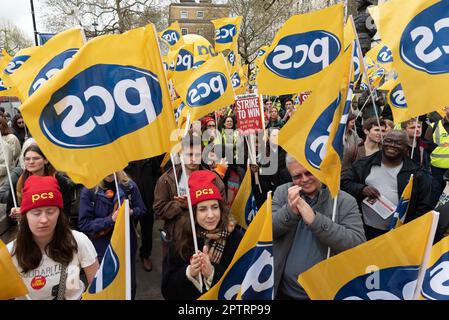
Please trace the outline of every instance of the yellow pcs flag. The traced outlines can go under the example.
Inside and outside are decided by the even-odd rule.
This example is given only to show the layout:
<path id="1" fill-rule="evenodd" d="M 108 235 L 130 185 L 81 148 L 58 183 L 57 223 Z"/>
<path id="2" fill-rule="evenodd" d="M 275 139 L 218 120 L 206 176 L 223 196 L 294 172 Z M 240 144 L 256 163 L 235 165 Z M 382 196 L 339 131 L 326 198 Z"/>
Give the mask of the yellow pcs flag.
<path id="1" fill-rule="evenodd" d="M 11 58 L 9 55 L 5 56 L 6 58 L 3 63 L 0 63 L 0 75 L 5 85 L 12 88 L 15 84 L 11 81 L 10 76 L 25 64 L 25 63 L 31 56 L 39 47 L 35 46 L 36 47 L 30 47 L 22 49 L 17 52 L 14 57 Z"/>
<path id="2" fill-rule="evenodd" d="M 125 200 L 121 205 L 114 228 L 110 243 L 107 248 L 100 266 L 92 282 L 82 297 L 83 300 L 131 300 L 130 290 L 131 286 L 130 280 L 131 266 L 130 240 L 129 233 L 130 228 L 129 221 L 129 200 Z"/>
<path id="3" fill-rule="evenodd" d="M 367 52 L 365 56 L 369 58 L 377 64 L 380 68 L 384 68 L 386 71 L 390 72 L 393 68 L 393 56 L 391 51 L 388 47 L 388 46 L 381 42 Z"/>
<path id="4" fill-rule="evenodd" d="M 327 74 L 326 69 L 334 64 L 343 51 L 343 4 L 339 4 L 310 13 L 292 16 L 278 32 L 266 54 L 256 80 L 259 94 L 272 95 L 289 94 L 306 91 L 315 92 L 319 83 L 324 80 Z"/>
<path id="5" fill-rule="evenodd" d="M 168 28 L 159 33 L 159 37 L 169 46 L 170 51 L 175 50 L 176 50 L 184 44 L 184 40 L 179 26 L 178 21 L 174 21 Z"/>
<path id="6" fill-rule="evenodd" d="M 235 218 L 238 224 L 246 230 L 250 224 L 253 220 L 257 212 L 257 207 L 254 196 L 252 191 L 251 182 L 251 172 L 249 166 L 248 167 L 244 177 L 241 184 L 240 184 L 238 192 L 232 204 L 231 211 L 232 214 Z"/>
<path id="7" fill-rule="evenodd" d="M 169 134 L 175 129 L 175 122 L 162 62 L 153 24 L 121 34 L 97 37 L 91 40 L 73 57 L 73 61 L 49 80 L 43 87 L 26 100 L 20 109 L 33 136 L 50 161 L 57 169 L 65 172 L 76 182 L 90 188 L 94 186 L 106 176 L 125 167 L 130 161 L 152 157 L 170 150 Z"/>
<path id="8" fill-rule="evenodd" d="M 199 300 L 272 300 L 274 280 L 273 271 L 273 257 L 272 246 L 273 242 L 272 229 L 272 212 L 271 193 L 269 193 L 267 200 L 259 210 L 240 243 L 234 256 L 229 266 L 218 283 L 214 285 L 211 289 L 200 297 Z"/>
<path id="9" fill-rule="evenodd" d="M 191 116 L 191 123 L 201 118 L 207 114 L 215 111 L 221 108 L 226 107 L 235 102 L 234 93 L 231 80 L 229 76 L 225 59 L 220 53 L 218 56 L 210 59 L 196 69 L 192 71 L 190 75 L 185 81 L 177 82 L 175 77 L 175 87 L 182 100 L 186 103 L 186 107 Z"/>
<path id="10" fill-rule="evenodd" d="M 43 46 L 35 47 L 31 55 L 22 66 L 9 75 L 8 84 L 17 90 L 19 98 L 23 102 L 37 90 L 49 79 L 71 62 L 73 57 L 84 44 L 84 31 L 80 28 L 73 28 L 56 35 L 46 42 Z"/>
<path id="11" fill-rule="evenodd" d="M 313 90 L 318 94 L 312 93 L 279 132 L 278 143 L 283 148 L 316 177 L 322 182 L 328 186 L 332 195 L 335 196 L 339 190 L 340 170 L 337 169 L 341 166 L 338 155 L 333 149 L 334 141 L 340 136 L 335 133 L 342 131 L 346 125 L 346 121 L 341 121 L 346 98 L 340 91 L 342 83 L 347 85 L 348 73 L 352 54 L 351 50 L 347 50 L 347 52 L 327 69 L 327 75 L 319 85 Z"/>
<path id="12" fill-rule="evenodd" d="M 321 262 L 298 276 L 298 281 L 312 300 L 393 300 L 412 299 L 420 267 L 423 262 L 424 254 L 434 216 L 434 212 L 429 212 L 397 229 L 390 231 L 368 242 L 364 243 Z"/>
<path id="13" fill-rule="evenodd" d="M 446 22 L 449 15 L 449 2 L 437 0 L 393 0 L 379 6 L 380 12 L 380 32 L 382 40 L 391 50 L 393 54 L 393 64 L 399 76 L 412 117 L 422 115 L 442 108 L 449 105 L 449 97 L 447 93 L 447 85 L 449 81 L 449 51 L 447 45 L 447 29 Z"/>
<path id="14" fill-rule="evenodd" d="M 27 295 L 28 291 L 19 273 L 14 265 L 12 261 L 11 256 L 7 248 L 4 243 L 0 239 L 0 300 L 6 300 Z"/>
<path id="15" fill-rule="evenodd" d="M 421 290 L 421 299 L 434 300 L 449 300 L 449 292 L 447 288 L 447 282 L 449 279 L 449 236 L 446 236 L 433 246 L 430 255 L 429 262 L 428 262 Z"/>
<path id="16" fill-rule="evenodd" d="M 392 111 L 394 123 L 398 124 L 402 122 L 410 119 L 413 117 L 411 111 L 408 107 L 402 87 L 398 77 L 395 79 L 391 79 L 385 82 L 379 89 L 380 90 L 387 91 L 386 96 L 389 105 Z"/>
<path id="17" fill-rule="evenodd" d="M 236 17 L 216 19 L 211 21 L 215 28 L 215 52 L 220 52 L 229 49 L 233 50 L 236 47 L 242 19 L 241 15 Z"/>

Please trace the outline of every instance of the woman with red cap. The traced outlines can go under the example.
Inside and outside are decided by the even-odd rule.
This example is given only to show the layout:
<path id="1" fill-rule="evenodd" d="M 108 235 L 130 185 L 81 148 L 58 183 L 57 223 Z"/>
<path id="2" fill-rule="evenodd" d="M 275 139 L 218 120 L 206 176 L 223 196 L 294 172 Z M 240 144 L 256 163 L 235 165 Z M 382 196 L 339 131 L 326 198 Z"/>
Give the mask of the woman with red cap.
<path id="1" fill-rule="evenodd" d="M 174 299 L 188 300 L 197 299 L 203 293 L 210 289 L 214 284 L 218 282 L 229 265 L 243 236 L 243 232 L 237 228 L 233 218 L 228 211 L 218 189 L 214 184 L 215 174 L 206 170 L 199 170 L 192 173 L 188 181 L 195 223 L 198 247 L 198 252 L 194 253 L 194 246 L 190 220 L 188 214 L 182 217 L 183 226 L 180 238 L 171 244 L 169 251 L 164 260 L 161 291 L 165 299 L 169 300 Z M 203 287 L 200 286 L 199 277 L 201 275 Z"/>
<path id="2" fill-rule="evenodd" d="M 92 243 L 83 233 L 70 229 L 68 223 L 66 215 L 62 213 L 63 207 L 63 201 L 58 182 L 54 176 L 43 176 L 31 175 L 24 184 L 20 214 L 24 215 L 21 220 L 16 239 L 8 244 L 8 249 L 12 256 L 12 260 L 19 272 L 29 292 L 28 298 L 39 300 L 63 299 L 72 300 L 80 299 L 85 287 L 84 283 L 80 279 L 80 268 L 84 269 L 89 285 L 95 275 L 99 266 L 95 249 Z"/>

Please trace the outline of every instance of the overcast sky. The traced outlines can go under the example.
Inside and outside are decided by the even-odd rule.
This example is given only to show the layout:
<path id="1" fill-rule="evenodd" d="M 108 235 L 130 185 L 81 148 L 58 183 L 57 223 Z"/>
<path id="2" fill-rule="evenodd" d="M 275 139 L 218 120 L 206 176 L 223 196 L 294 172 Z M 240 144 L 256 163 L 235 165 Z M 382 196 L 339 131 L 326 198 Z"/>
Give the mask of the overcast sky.
<path id="1" fill-rule="evenodd" d="M 34 39 L 33 32 L 33 26 L 31 12 L 30 0 L 0 0 L 0 19 L 7 19 L 11 21 L 18 27 L 32 40 Z M 34 0 L 34 6 L 36 18 L 38 25 L 38 31 L 45 32 L 45 30 L 39 30 L 40 25 L 39 18 L 41 7 L 40 3 L 43 0 Z"/>

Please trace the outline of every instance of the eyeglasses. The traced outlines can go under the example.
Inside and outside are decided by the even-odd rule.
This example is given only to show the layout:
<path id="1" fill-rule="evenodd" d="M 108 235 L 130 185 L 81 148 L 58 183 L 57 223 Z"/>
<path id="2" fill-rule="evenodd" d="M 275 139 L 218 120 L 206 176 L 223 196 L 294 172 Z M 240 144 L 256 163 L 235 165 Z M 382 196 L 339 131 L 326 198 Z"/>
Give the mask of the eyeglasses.
<path id="1" fill-rule="evenodd" d="M 215 125 L 208 125 L 205 127 L 210 128 L 214 128 L 217 126 Z"/>
<path id="2" fill-rule="evenodd" d="M 24 121 L 18 121 L 17 124 L 24 124 Z"/>
<path id="3" fill-rule="evenodd" d="M 24 160 L 26 162 L 34 161 L 34 162 L 44 159 L 41 157 L 25 157 Z"/>
<path id="4" fill-rule="evenodd" d="M 312 177 L 314 175 L 310 172 L 304 172 L 306 173 L 302 173 L 292 176 L 292 180 L 298 180 Z"/>
<path id="5" fill-rule="evenodd" d="M 403 141 L 395 140 L 387 138 L 383 140 L 383 144 L 390 145 L 395 145 L 400 147 L 401 146 L 405 145 L 405 143 Z"/>

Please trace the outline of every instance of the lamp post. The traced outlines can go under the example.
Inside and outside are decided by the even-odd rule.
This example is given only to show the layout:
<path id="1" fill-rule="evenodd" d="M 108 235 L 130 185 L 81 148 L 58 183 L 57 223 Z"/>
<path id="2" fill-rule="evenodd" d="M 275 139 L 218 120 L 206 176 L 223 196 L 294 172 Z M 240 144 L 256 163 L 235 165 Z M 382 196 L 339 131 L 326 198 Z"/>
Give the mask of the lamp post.
<path id="1" fill-rule="evenodd" d="M 38 38 L 37 34 L 38 34 L 36 25 L 36 21 L 34 11 L 34 5 L 33 0 L 30 0 L 31 11 L 33 23 L 34 34 L 35 44 L 37 47 L 38 43 Z"/>

